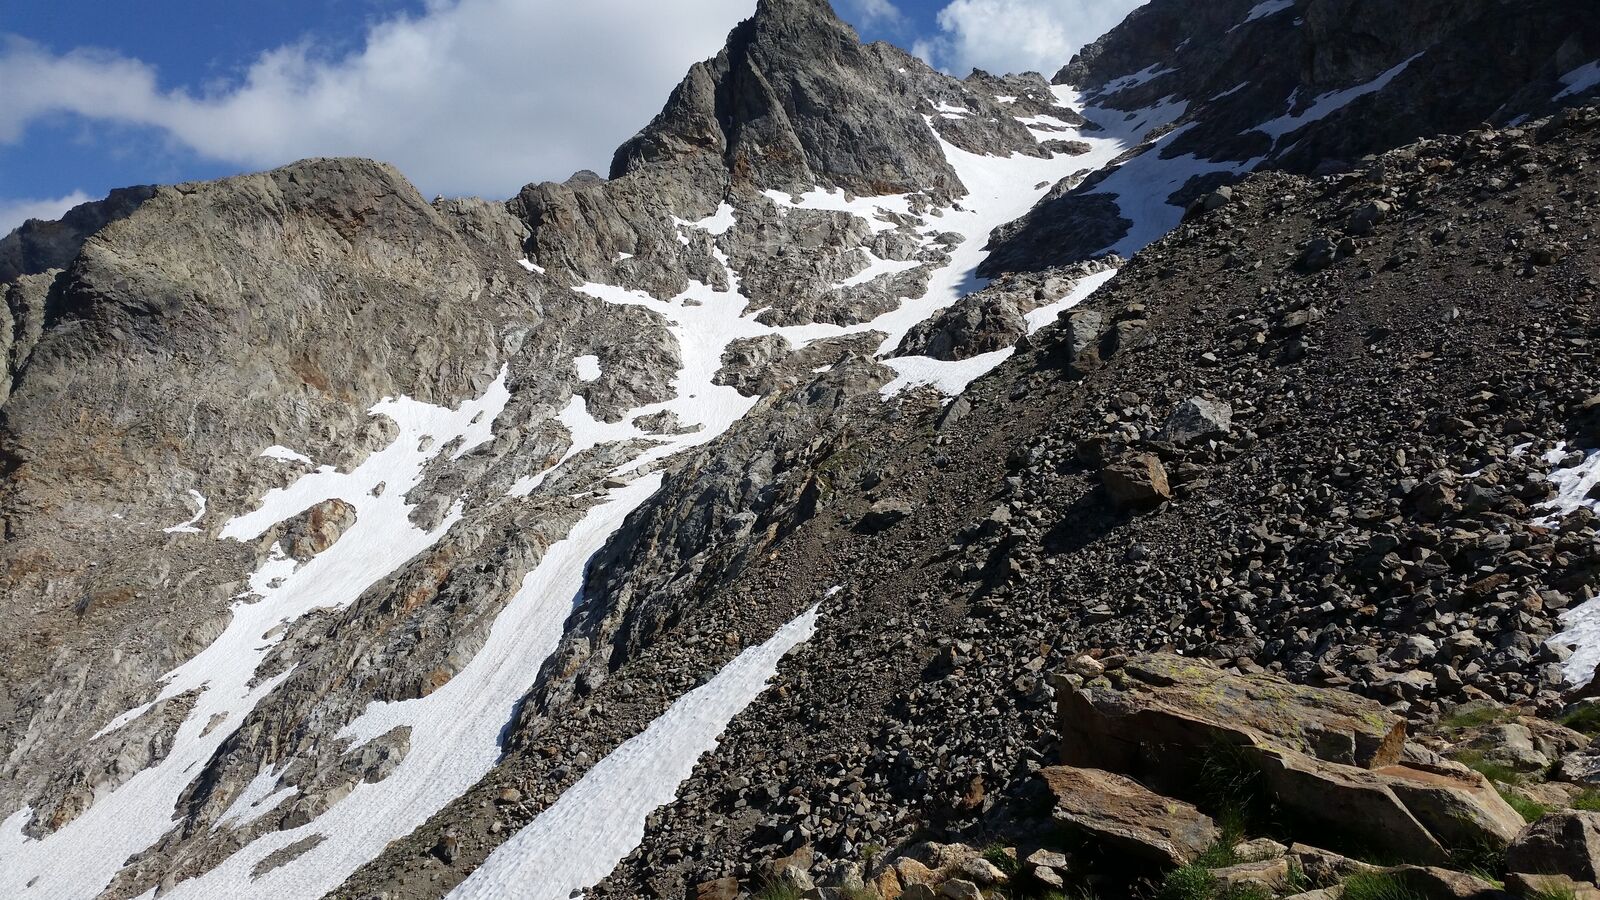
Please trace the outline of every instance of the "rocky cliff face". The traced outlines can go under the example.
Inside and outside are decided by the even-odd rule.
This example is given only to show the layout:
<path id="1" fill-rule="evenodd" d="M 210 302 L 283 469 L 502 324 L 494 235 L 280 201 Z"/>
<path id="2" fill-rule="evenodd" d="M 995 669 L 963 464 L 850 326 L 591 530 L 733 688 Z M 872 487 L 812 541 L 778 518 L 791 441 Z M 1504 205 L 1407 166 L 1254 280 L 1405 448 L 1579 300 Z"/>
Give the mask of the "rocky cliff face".
<path id="1" fill-rule="evenodd" d="M 862 45 L 821 0 L 764 0 L 716 58 L 693 67 L 657 118 L 618 151 L 610 174 L 528 186 L 509 202 L 423 201 L 398 173 L 373 162 L 320 159 L 224 182 L 164 187 L 10 236 L 0 348 L 0 588 L 9 600 L 0 716 L 0 888 L 9 896 L 499 896 L 682 896 L 703 881 L 761 881 L 765 862 L 804 853 L 818 875 L 932 831 L 972 839 L 1026 825 L 1030 774 L 1051 756 L 1049 670 L 1080 653 L 1163 647 L 1371 695 L 1416 718 L 1481 695 L 1549 711 L 1594 662 L 1587 610 L 1593 523 L 1545 518 L 1587 505 L 1587 427 L 1592 114 L 1508 126 L 1593 95 L 1577 73 L 1600 48 L 1577 4 L 1150 3 L 1057 75 L 947 77 L 888 45 Z M 1427 130 L 1463 130 L 1487 117 L 1507 127 L 1395 149 Z"/>

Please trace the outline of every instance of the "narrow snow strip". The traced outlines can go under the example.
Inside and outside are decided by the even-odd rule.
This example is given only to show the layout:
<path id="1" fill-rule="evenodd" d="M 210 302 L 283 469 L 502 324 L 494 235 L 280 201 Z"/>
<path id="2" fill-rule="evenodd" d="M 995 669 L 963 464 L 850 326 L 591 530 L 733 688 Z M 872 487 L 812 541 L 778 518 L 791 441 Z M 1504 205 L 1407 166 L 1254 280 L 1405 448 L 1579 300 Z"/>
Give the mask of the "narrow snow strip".
<path id="1" fill-rule="evenodd" d="M 598 380 L 601 376 L 601 369 L 598 357 L 593 355 L 585 355 L 574 358 L 574 363 L 579 380 L 585 382 L 592 382 Z"/>
<path id="2" fill-rule="evenodd" d="M 528 272 L 541 274 L 546 274 L 546 270 L 542 267 L 533 263 L 527 259 L 523 258 L 518 260 L 518 264 Z"/>
<path id="3" fill-rule="evenodd" d="M 948 114 L 954 117 L 960 117 L 972 114 L 970 109 L 964 107 L 947 104 L 941 101 L 934 106 L 935 110 L 941 113 Z"/>
<path id="4" fill-rule="evenodd" d="M 1214 101 L 1222 99 L 1237 93 L 1242 90 L 1250 86 L 1251 82 L 1245 81 L 1225 91 L 1211 97 L 1209 101 Z"/>
<path id="5" fill-rule="evenodd" d="M 924 264 L 918 260 L 893 260 L 880 258 L 865 248 L 860 249 L 868 258 L 869 262 L 867 268 L 845 280 L 834 285 L 834 289 L 850 288 L 868 283 L 880 277 L 910 270 Z"/>
<path id="6" fill-rule="evenodd" d="M 1042 328 L 1056 321 L 1060 314 L 1080 304 L 1117 274 L 1116 268 L 1086 276 L 1075 283 L 1066 296 L 1029 312 L 1025 316 L 1029 334 L 1033 334 Z"/>
<path id="7" fill-rule="evenodd" d="M 1566 97 L 1584 93 L 1600 85 L 1600 60 L 1596 60 L 1573 70 L 1562 76 L 1560 80 L 1566 87 L 1552 98 L 1558 101 Z"/>
<path id="8" fill-rule="evenodd" d="M 1013 104 L 1019 99 L 1017 96 L 1005 95 L 998 95 L 994 98 L 997 103 L 1006 105 Z"/>
<path id="9" fill-rule="evenodd" d="M 205 515 L 207 508 L 207 498 L 198 491 L 191 488 L 188 492 L 197 505 L 197 510 L 190 519 L 182 523 L 162 529 L 164 533 L 169 534 L 185 533 L 194 534 L 199 534 L 200 530 L 196 525 Z"/>
<path id="10" fill-rule="evenodd" d="M 1427 51 L 1422 51 L 1403 61 L 1367 83 L 1349 88 L 1319 95 L 1306 110 L 1299 113 L 1289 113 L 1261 124 L 1250 130 L 1262 132 L 1273 138 L 1275 144 L 1285 136 L 1313 122 L 1326 118 L 1359 98 L 1382 90 Z M 1297 94 L 1291 96 L 1287 105 L 1291 110 L 1297 98 Z"/>
<path id="11" fill-rule="evenodd" d="M 1265 0 L 1250 10 L 1246 18 L 1240 24 L 1229 29 L 1229 34 L 1247 24 L 1288 10 L 1295 6 L 1295 0 Z"/>
<path id="12" fill-rule="evenodd" d="M 213 826 L 213 831 L 222 826 L 237 827 L 247 825 L 261 818 L 298 793 L 298 786 L 290 785 L 281 789 L 277 787 L 278 775 L 270 770 L 256 775 Z"/>
<path id="13" fill-rule="evenodd" d="M 1162 68 L 1160 63 L 1155 63 L 1141 71 L 1109 81 L 1097 92 L 1101 96 L 1110 96 L 1176 72 L 1176 68 Z"/>
<path id="14" fill-rule="evenodd" d="M 274 445 L 261 452 L 260 457 L 292 462 L 314 463 L 309 457 L 285 447 L 278 445 Z"/>
<path id="15" fill-rule="evenodd" d="M 702 755 L 714 749 L 727 725 L 764 690 L 784 655 L 813 635 L 819 610 L 815 606 L 786 625 L 763 645 L 745 650 L 704 685 L 682 696 L 647 728 L 606 756 L 548 809 L 493 853 L 477 871 L 448 895 L 453 900 L 564 900 L 603 878 L 642 840 L 646 816 L 658 807 L 672 801 Z"/>

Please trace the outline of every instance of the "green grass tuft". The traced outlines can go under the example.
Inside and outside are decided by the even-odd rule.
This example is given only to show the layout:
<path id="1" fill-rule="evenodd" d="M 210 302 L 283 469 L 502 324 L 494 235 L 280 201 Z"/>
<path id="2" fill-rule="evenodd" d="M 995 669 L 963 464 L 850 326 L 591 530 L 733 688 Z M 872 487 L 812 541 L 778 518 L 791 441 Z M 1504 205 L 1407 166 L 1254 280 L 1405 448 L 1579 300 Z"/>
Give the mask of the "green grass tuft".
<path id="1" fill-rule="evenodd" d="M 1571 799 L 1570 804 L 1571 809 L 1586 811 L 1600 811 L 1600 789 L 1592 788 L 1584 788 Z"/>
<path id="2" fill-rule="evenodd" d="M 1343 900 L 1427 900 L 1423 895 L 1407 886 L 1399 879 L 1392 875 L 1376 873 L 1358 873 L 1347 880 L 1344 884 Z"/>
<path id="3" fill-rule="evenodd" d="M 1439 720 L 1438 727 L 1448 730 L 1461 730 L 1495 723 L 1513 718 L 1517 715 L 1514 711 L 1498 707 L 1486 705 L 1482 706 L 1468 706 L 1446 715 Z"/>
<path id="4" fill-rule="evenodd" d="M 1600 733 L 1600 705 L 1592 704 L 1585 704 L 1566 714 L 1560 716 L 1557 720 L 1560 724 L 1575 731 L 1593 736 Z"/>
<path id="5" fill-rule="evenodd" d="M 1492 782 L 1508 785 L 1517 785 L 1523 782 L 1524 776 L 1511 767 L 1486 759 L 1481 751 L 1474 750 L 1462 750 L 1453 755 L 1453 759 L 1482 774 Z"/>
<path id="6" fill-rule="evenodd" d="M 982 857 L 1010 878 L 1016 877 L 1021 871 L 1020 861 L 1012 853 L 1008 853 L 1005 846 L 998 844 L 992 844 L 982 851 Z"/>
<path id="7" fill-rule="evenodd" d="M 787 881 L 779 880 L 766 882 L 755 894 L 756 900 L 802 900 L 803 892 L 797 887 Z"/>
<path id="8" fill-rule="evenodd" d="M 1217 881 L 1203 865 L 1191 864 L 1173 871 L 1165 879 L 1154 900 L 1212 900 L 1217 892 Z"/>
<path id="9" fill-rule="evenodd" d="M 1531 823 L 1536 821 L 1551 811 L 1550 807 L 1529 798 L 1514 790 L 1501 789 L 1497 784 L 1497 789 L 1501 795 L 1510 806 L 1519 813 L 1525 821 Z"/>

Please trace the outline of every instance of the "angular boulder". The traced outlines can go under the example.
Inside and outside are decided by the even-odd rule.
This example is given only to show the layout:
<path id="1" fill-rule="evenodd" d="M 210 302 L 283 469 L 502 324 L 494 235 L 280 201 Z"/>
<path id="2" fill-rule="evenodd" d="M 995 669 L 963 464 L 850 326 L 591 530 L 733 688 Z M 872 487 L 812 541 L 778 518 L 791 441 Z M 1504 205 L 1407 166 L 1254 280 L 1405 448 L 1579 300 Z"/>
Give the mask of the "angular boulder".
<path id="1" fill-rule="evenodd" d="M 1172 494 L 1166 472 L 1159 459 L 1151 454 L 1141 454 L 1132 456 L 1106 467 L 1102 473 L 1102 478 L 1110 498 L 1116 506 L 1127 509 L 1142 510 L 1151 509 L 1171 498 Z"/>
<path id="2" fill-rule="evenodd" d="M 1563 875 L 1575 880 L 1600 884 L 1600 812 L 1564 810 L 1546 815 L 1531 825 L 1511 844 L 1506 853 L 1506 869 L 1511 872 L 1534 875 Z"/>
<path id="3" fill-rule="evenodd" d="M 1132 779 L 1101 770 L 1061 766 L 1046 768 L 1040 773 L 1054 798 L 1054 820 L 1129 855 L 1158 864 L 1176 867 L 1190 863 L 1217 840 L 1221 833 L 1212 820 L 1193 806 L 1155 793 Z"/>
<path id="4" fill-rule="evenodd" d="M 1188 445 L 1208 438 L 1226 436 L 1231 431 L 1232 409 L 1230 404 L 1198 397 L 1192 397 L 1182 402 L 1169 417 L 1158 435 L 1158 439 L 1178 445 Z"/>

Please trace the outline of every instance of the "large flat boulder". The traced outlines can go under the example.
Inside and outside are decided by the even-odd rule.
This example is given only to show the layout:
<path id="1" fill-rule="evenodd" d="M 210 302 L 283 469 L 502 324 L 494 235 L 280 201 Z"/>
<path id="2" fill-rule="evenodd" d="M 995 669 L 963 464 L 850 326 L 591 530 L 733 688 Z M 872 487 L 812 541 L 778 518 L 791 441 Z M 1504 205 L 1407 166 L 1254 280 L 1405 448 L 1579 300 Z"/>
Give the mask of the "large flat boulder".
<path id="1" fill-rule="evenodd" d="M 1190 804 L 1157 794 L 1134 780 L 1102 770 L 1058 766 L 1044 769 L 1041 774 L 1055 799 L 1054 820 L 1086 834 L 1109 846 L 1135 857 L 1174 867 L 1188 864 L 1219 839 L 1221 833 L 1212 819 Z"/>
<path id="2" fill-rule="evenodd" d="M 1059 697 L 1063 761 L 1069 765 L 1100 768 L 1133 776 L 1156 790 L 1204 803 L 1195 786 L 1200 775 L 1224 757 L 1228 765 L 1255 771 L 1262 798 L 1298 820 L 1312 822 L 1349 842 L 1390 848 L 1407 859 L 1432 864 L 1448 862 L 1451 849 L 1475 846 L 1505 847 L 1522 831 L 1523 820 L 1482 776 L 1463 767 L 1401 761 L 1405 736 L 1404 722 L 1370 700 L 1341 691 L 1295 685 L 1273 676 L 1229 674 L 1210 664 L 1168 654 L 1152 654 L 1131 659 Z"/>
<path id="3" fill-rule="evenodd" d="M 1400 760 L 1406 737 L 1404 721 L 1371 700 L 1341 691 L 1300 686 L 1272 676 L 1230 674 L 1204 661 L 1161 653 L 1136 656 L 1077 690 L 1066 693 L 1059 705 L 1063 763 L 1137 773 L 1146 768 L 1166 770 L 1168 748 L 1206 748 L 1221 744 L 1237 746 L 1268 746 L 1294 751 L 1329 762 L 1368 768 L 1393 765 Z"/>

